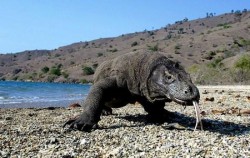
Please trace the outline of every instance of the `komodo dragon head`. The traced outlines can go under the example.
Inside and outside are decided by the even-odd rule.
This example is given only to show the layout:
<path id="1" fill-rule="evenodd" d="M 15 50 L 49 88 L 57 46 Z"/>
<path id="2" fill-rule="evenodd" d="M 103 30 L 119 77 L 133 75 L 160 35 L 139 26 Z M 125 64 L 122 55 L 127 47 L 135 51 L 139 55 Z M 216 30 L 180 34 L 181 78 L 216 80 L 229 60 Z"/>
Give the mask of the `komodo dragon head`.
<path id="1" fill-rule="evenodd" d="M 157 100 L 174 101 L 180 104 L 187 105 L 193 105 L 193 101 L 198 102 L 200 98 L 200 96 L 199 92 L 197 88 L 192 82 L 189 74 L 185 71 L 183 67 L 177 63 L 169 60 L 167 64 L 162 64 L 155 66 L 149 77 L 149 94 L 151 99 L 153 100 Z"/>
<path id="2" fill-rule="evenodd" d="M 199 90 L 198 89 L 192 82 L 189 74 L 185 71 L 183 67 L 178 64 L 178 63 L 165 58 L 160 58 L 160 60 L 155 62 L 151 68 L 150 74 L 147 83 L 148 96 L 149 100 L 154 101 L 160 100 L 165 101 L 174 101 L 180 104 L 187 105 L 194 105 L 196 116 L 196 120 L 195 131 L 197 127 L 200 122 L 201 129 L 203 130 L 203 125 L 202 125 L 200 113 L 201 113 L 198 103 L 200 98 Z"/>

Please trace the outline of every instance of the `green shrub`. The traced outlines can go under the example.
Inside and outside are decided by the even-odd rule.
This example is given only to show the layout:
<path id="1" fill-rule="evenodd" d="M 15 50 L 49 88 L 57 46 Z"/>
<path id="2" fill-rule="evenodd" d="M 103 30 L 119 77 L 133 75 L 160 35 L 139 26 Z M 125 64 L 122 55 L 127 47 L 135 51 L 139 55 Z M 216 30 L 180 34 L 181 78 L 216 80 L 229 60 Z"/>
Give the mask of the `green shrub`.
<path id="1" fill-rule="evenodd" d="M 216 54 L 216 52 L 215 51 L 211 51 L 207 54 L 210 56 L 215 56 Z"/>
<path id="2" fill-rule="evenodd" d="M 49 72 L 49 68 L 46 66 L 44 67 L 40 70 L 44 73 L 45 73 Z"/>
<path id="3" fill-rule="evenodd" d="M 165 37 L 166 40 L 167 38 L 167 40 L 172 38 L 172 36 L 173 35 L 169 34 Z"/>
<path id="4" fill-rule="evenodd" d="M 52 67 L 50 70 L 50 74 L 54 75 L 59 76 L 61 75 L 61 71 L 59 67 Z"/>
<path id="5" fill-rule="evenodd" d="M 90 67 L 85 66 L 85 67 L 82 68 L 84 76 L 85 75 L 90 75 L 94 74 L 94 70 Z"/>
<path id="6" fill-rule="evenodd" d="M 56 76 L 54 75 L 49 75 L 47 78 L 47 82 L 53 82 L 56 78 Z"/>
<path id="7" fill-rule="evenodd" d="M 62 55 L 60 54 L 55 54 L 55 57 L 60 57 Z"/>
<path id="8" fill-rule="evenodd" d="M 223 24 L 219 24 L 216 26 L 220 27 L 223 27 L 225 29 L 233 27 L 226 23 Z"/>
<path id="9" fill-rule="evenodd" d="M 199 70 L 199 65 L 195 64 L 191 66 L 186 70 L 190 73 L 197 73 Z"/>
<path id="10" fill-rule="evenodd" d="M 119 51 L 115 48 L 113 49 L 106 50 L 113 53 Z"/>
<path id="11" fill-rule="evenodd" d="M 62 72 L 61 75 L 62 73 L 63 77 L 67 79 L 69 75 L 67 72 Z"/>
<path id="12" fill-rule="evenodd" d="M 154 35 L 154 32 L 152 31 L 148 31 L 148 33 L 150 36 Z"/>
<path id="13" fill-rule="evenodd" d="M 14 81 L 18 80 L 19 76 L 14 76 L 14 78 L 13 76 L 11 80 L 15 80 Z"/>
<path id="14" fill-rule="evenodd" d="M 244 55 L 235 63 L 234 67 L 237 69 L 239 69 L 243 71 L 250 71 L 250 55 Z"/>
<path id="15" fill-rule="evenodd" d="M 241 36 L 239 39 L 236 39 L 234 40 L 234 44 L 238 45 L 240 47 L 249 46 L 250 44 L 250 40 L 242 38 Z"/>
<path id="16" fill-rule="evenodd" d="M 89 81 L 85 79 L 81 79 L 80 82 L 80 83 L 84 84 L 89 83 Z"/>
<path id="17" fill-rule="evenodd" d="M 131 46 L 132 47 L 136 46 L 137 44 L 138 46 L 138 42 L 136 41 L 132 43 Z"/>
<path id="18" fill-rule="evenodd" d="M 219 68 L 223 66 L 223 63 L 221 62 L 223 59 L 224 58 L 220 57 L 215 59 L 207 65 L 208 67 L 215 68 Z"/>
<path id="19" fill-rule="evenodd" d="M 233 27 L 229 25 L 224 25 L 223 28 L 225 29 Z"/>
<path id="20" fill-rule="evenodd" d="M 179 34 L 183 34 L 184 33 L 184 29 L 183 28 L 179 28 L 178 33 Z"/>
<path id="21" fill-rule="evenodd" d="M 250 56 L 249 54 L 241 56 L 237 61 L 236 61 L 234 65 L 234 69 L 232 71 L 232 75 L 234 79 L 234 81 L 239 82 L 245 82 L 250 81 Z"/>
<path id="22" fill-rule="evenodd" d="M 113 53 L 119 51 L 115 48 L 110 51 L 113 52 Z"/>
<path id="23" fill-rule="evenodd" d="M 208 34 L 212 33 L 213 31 L 212 30 L 208 30 L 207 33 Z"/>
<path id="24" fill-rule="evenodd" d="M 98 53 L 97 56 L 99 57 L 103 56 L 103 53 Z"/>
<path id="25" fill-rule="evenodd" d="M 176 44 L 178 45 L 174 45 L 176 46 L 174 47 L 176 50 L 181 48 L 181 45 L 180 44 Z"/>
<path id="26" fill-rule="evenodd" d="M 159 51 L 159 48 L 157 43 L 156 45 L 152 46 L 148 46 L 148 49 L 155 52 L 155 51 Z"/>

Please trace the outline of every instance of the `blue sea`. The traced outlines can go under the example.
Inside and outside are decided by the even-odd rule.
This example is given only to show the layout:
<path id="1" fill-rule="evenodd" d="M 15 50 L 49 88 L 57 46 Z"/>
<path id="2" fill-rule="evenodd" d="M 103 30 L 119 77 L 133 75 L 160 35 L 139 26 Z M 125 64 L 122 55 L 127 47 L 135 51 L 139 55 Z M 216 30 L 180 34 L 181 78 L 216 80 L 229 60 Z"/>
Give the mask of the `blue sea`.
<path id="1" fill-rule="evenodd" d="M 31 82 L 27 82 L 5 81 L 0 81 L 0 108 L 21 108 L 44 107 L 66 107 L 73 103 L 81 103 L 86 97 L 90 89 L 91 85 L 76 84 L 56 83 L 49 83 Z"/>

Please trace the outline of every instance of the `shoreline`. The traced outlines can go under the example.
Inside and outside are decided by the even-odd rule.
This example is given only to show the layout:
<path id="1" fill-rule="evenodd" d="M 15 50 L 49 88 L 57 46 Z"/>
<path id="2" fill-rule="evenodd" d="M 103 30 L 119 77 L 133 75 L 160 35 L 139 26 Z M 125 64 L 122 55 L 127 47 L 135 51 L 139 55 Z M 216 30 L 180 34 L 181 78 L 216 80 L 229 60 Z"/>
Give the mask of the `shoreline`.
<path id="1" fill-rule="evenodd" d="M 75 103 L 80 103 L 83 101 L 81 100 L 65 100 L 63 101 L 59 101 L 43 102 L 36 102 L 20 103 L 3 104 L 0 104 L 0 109 L 3 108 L 3 109 L 8 108 L 38 108 L 55 107 L 67 107 L 72 104 Z"/>
<path id="2" fill-rule="evenodd" d="M 0 82 L 23 82 L 38 83 L 45 83 L 60 84 L 75 84 L 88 85 L 92 85 L 92 82 L 83 83 L 81 82 L 53 82 L 39 81 L 25 80 L 0 80 Z"/>

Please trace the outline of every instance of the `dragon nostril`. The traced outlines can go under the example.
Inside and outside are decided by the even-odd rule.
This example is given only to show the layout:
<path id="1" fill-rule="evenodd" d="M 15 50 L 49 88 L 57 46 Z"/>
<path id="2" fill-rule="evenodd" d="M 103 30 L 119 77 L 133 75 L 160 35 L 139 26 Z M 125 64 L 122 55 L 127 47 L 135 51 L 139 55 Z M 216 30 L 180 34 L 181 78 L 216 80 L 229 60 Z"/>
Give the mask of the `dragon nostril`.
<path id="1" fill-rule="evenodd" d="M 192 89 L 191 87 L 187 87 L 185 91 L 183 92 L 186 94 L 191 94 L 193 90 Z"/>

